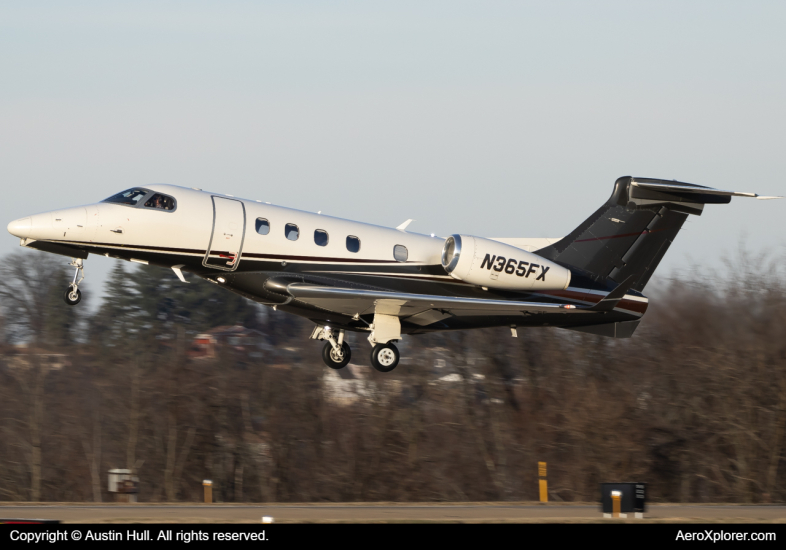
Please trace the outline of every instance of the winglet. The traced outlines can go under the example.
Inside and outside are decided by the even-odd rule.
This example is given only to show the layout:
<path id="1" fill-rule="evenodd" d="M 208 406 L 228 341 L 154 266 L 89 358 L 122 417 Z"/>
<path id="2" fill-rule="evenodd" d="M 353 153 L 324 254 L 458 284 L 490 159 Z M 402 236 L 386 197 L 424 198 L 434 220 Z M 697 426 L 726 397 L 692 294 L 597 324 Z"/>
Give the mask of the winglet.
<path id="1" fill-rule="evenodd" d="M 610 292 L 596 304 L 588 309 L 591 311 L 600 312 L 606 312 L 613 311 L 621 299 L 625 296 L 635 280 L 635 276 L 631 275 Z"/>
<path id="2" fill-rule="evenodd" d="M 409 219 L 404 222 L 395 228 L 400 231 L 406 231 L 406 229 L 411 222 L 416 221 L 412 219 Z"/>

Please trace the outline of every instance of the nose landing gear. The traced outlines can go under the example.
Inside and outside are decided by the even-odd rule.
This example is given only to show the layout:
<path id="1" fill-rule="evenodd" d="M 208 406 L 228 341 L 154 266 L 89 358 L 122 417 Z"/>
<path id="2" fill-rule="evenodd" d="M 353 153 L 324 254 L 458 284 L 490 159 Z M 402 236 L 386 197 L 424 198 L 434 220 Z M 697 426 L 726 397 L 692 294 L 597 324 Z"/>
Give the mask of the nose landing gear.
<path id="1" fill-rule="evenodd" d="M 76 268 L 73 280 L 69 285 L 67 290 L 65 291 L 64 298 L 65 303 L 72 306 L 78 304 L 81 300 L 81 292 L 77 286 L 84 280 L 83 261 L 82 259 L 73 259 L 69 265 Z M 77 279 L 81 275 L 78 281 Z"/>

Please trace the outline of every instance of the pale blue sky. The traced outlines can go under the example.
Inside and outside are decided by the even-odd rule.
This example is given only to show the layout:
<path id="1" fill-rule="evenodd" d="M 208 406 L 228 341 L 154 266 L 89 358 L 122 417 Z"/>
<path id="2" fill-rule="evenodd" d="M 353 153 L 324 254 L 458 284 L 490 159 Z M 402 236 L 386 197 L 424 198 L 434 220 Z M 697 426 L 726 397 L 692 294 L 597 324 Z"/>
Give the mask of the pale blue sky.
<path id="1" fill-rule="evenodd" d="M 786 105 L 786 2 L 456 2 L 0 2 L 0 214 L 4 222 L 36 212 L 97 201 L 130 186 L 159 182 L 198 187 L 392 227 L 413 217 L 412 231 L 445 235 L 461 232 L 483 236 L 561 237 L 609 197 L 614 179 L 623 175 L 666 178 L 765 194 L 786 194 Z M 691 262 L 709 268 L 721 267 L 716 257 L 735 248 L 743 235 L 750 247 L 782 253 L 786 201 L 733 200 L 732 205 L 711 207 L 686 226 L 659 269 L 662 277 Z M 91 288 L 101 285 L 111 261 L 92 257 L 86 263 Z M 0 255 L 16 249 L 18 241 L 7 233 L 0 240 Z"/>

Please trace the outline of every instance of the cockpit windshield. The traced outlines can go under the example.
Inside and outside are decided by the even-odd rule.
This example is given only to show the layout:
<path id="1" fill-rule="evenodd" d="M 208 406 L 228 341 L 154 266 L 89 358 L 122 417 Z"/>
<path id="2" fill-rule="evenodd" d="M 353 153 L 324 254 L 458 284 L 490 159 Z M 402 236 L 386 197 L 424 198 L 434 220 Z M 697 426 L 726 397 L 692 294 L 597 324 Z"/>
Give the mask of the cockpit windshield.
<path id="1" fill-rule="evenodd" d="M 145 207 L 162 209 L 170 211 L 175 209 L 175 203 L 173 198 L 159 193 L 157 193 L 150 198 L 150 199 L 146 201 L 144 205 Z"/>
<path id="2" fill-rule="evenodd" d="M 128 190 L 124 191 L 104 200 L 103 202 L 122 204 L 134 206 L 137 206 L 144 197 L 149 194 L 149 191 L 138 188 L 133 188 Z"/>
<path id="3" fill-rule="evenodd" d="M 139 208 L 152 208 L 171 212 L 175 210 L 177 205 L 176 200 L 172 196 L 161 194 L 145 188 L 132 188 L 104 200 L 103 202 L 118 204 Z"/>

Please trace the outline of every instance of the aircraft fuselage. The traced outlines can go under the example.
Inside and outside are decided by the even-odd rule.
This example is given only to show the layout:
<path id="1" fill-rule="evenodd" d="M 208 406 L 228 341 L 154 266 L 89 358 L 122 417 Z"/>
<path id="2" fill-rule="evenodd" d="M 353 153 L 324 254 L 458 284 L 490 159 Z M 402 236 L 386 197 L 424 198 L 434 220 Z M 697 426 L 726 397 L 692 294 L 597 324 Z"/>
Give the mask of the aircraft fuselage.
<path id="1" fill-rule="evenodd" d="M 159 184 L 140 187 L 141 191 L 169 196 L 175 201 L 167 208 L 105 202 L 39 214 L 11 222 L 8 231 L 21 238 L 21 245 L 76 257 L 95 254 L 190 272 L 240 295 L 317 322 L 351 330 L 366 331 L 373 320 L 373 312 L 352 316 L 327 310 L 292 298 L 285 287 L 294 282 L 315 285 L 438 296 L 586 305 L 595 304 L 614 287 L 613 282 L 599 281 L 573 268 L 568 288 L 535 292 L 503 290 L 466 283 L 448 275 L 440 260 L 446 239 L 342 219 L 195 189 Z M 612 311 L 576 316 L 564 313 L 518 313 L 450 315 L 429 324 L 401 321 L 402 334 L 496 326 L 573 326 L 638 320 L 646 311 L 647 299 L 633 290 Z M 519 276 L 538 277 L 544 270 L 522 270 Z"/>

